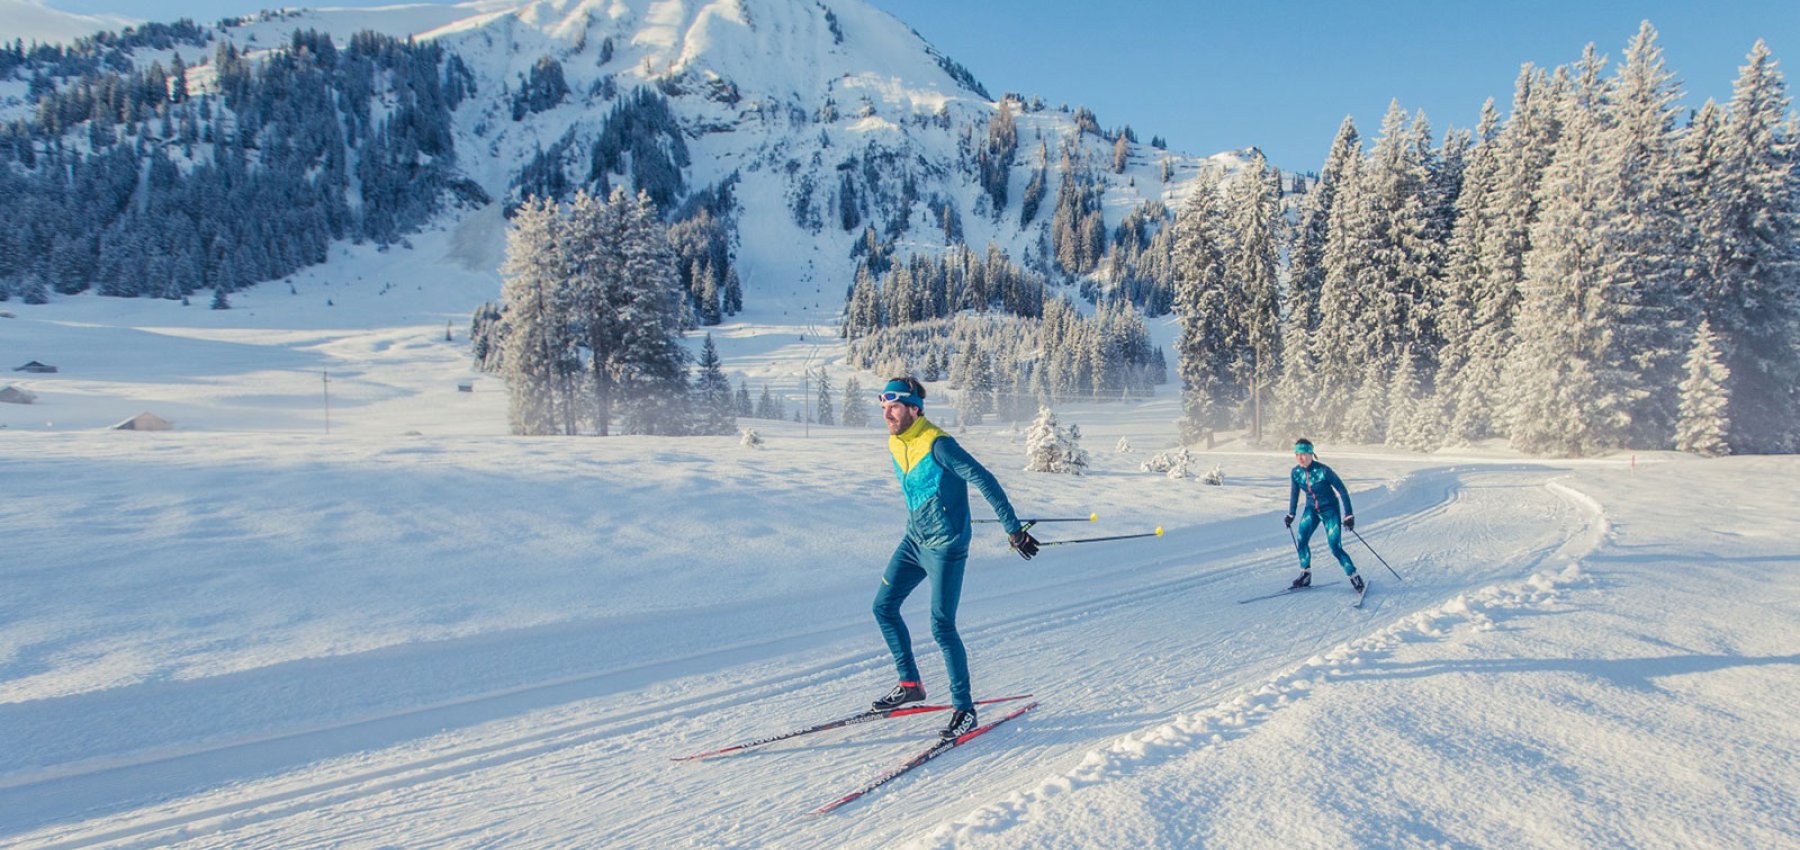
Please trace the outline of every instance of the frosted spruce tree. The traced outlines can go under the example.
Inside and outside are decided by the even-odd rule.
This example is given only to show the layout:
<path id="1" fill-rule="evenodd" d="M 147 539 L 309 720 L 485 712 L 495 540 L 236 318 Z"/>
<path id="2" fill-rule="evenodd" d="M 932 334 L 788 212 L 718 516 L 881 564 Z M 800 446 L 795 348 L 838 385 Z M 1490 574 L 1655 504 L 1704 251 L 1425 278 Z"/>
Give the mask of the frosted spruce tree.
<path id="1" fill-rule="evenodd" d="M 1730 432 L 1728 384 L 1729 373 L 1716 346 L 1716 339 L 1707 321 L 1702 320 L 1695 334 L 1686 362 L 1687 379 L 1680 385 L 1680 403 L 1675 445 L 1677 450 L 1713 458 L 1731 453 L 1727 437 Z"/>
<path id="2" fill-rule="evenodd" d="M 843 426 L 859 428 L 867 427 L 871 420 L 870 412 L 871 402 L 865 395 L 863 387 L 854 375 L 846 379 L 842 396 L 841 417 Z"/>
<path id="3" fill-rule="evenodd" d="M 559 366 L 573 347 L 563 314 L 555 307 L 556 291 L 569 276 L 558 242 L 559 217 L 553 201 L 537 199 L 517 209 L 507 240 L 507 257 L 502 269 L 505 311 L 503 345 L 504 376 L 508 391 L 508 415 L 511 432 L 522 435 L 548 435 L 560 431 L 556 406 Z"/>
<path id="4" fill-rule="evenodd" d="M 1426 373 L 1434 375 L 1439 344 L 1436 315 L 1442 266 L 1442 242 L 1437 212 L 1441 205 L 1435 194 L 1430 128 L 1422 113 L 1410 119 L 1395 101 L 1383 119 L 1382 133 L 1371 149 L 1358 186 L 1363 202 L 1353 208 L 1368 219 L 1355 225 L 1371 253 L 1364 268 L 1372 275 L 1362 281 L 1373 286 L 1351 303 L 1356 307 L 1350 352 L 1359 361 L 1380 360 L 1385 368 L 1394 368 L 1402 350 L 1410 348 L 1419 357 Z"/>
<path id="5" fill-rule="evenodd" d="M 1735 82 L 1733 98 L 1723 117 L 1709 103 L 1695 119 L 1685 154 L 1688 196 L 1695 200 L 1689 216 L 1699 221 L 1693 271 L 1697 293 L 1729 373 L 1728 441 L 1733 453 L 1793 452 L 1800 448 L 1800 345 L 1800 190 L 1795 169 L 1797 130 L 1786 116 L 1790 104 L 1785 84 L 1766 45 L 1758 41 Z"/>
<path id="6" fill-rule="evenodd" d="M 1359 155 L 1344 162 L 1327 224 L 1326 241 L 1322 257 L 1322 280 L 1318 300 L 1318 322 L 1308 343 L 1312 369 L 1310 377 L 1312 412 L 1323 433 L 1335 437 L 1342 436 L 1343 421 L 1353 393 L 1360 385 L 1366 359 L 1366 343 L 1360 323 L 1369 312 L 1368 304 L 1381 289 L 1378 270 L 1371 264 L 1378 253 L 1379 235 L 1373 228 L 1378 218 L 1364 184 L 1365 160 Z"/>
<path id="7" fill-rule="evenodd" d="M 1027 471 L 1073 474 L 1083 474 L 1089 463 L 1087 452 L 1079 444 L 1079 430 L 1073 426 L 1063 428 L 1049 407 L 1040 407 L 1038 415 L 1028 430 L 1026 436 Z"/>
<path id="8" fill-rule="evenodd" d="M 816 400 L 817 415 L 815 422 L 822 425 L 833 425 L 837 422 L 833 409 L 835 403 L 833 399 L 831 382 L 825 368 L 821 366 L 818 376 L 818 392 Z"/>
<path id="9" fill-rule="evenodd" d="M 1229 314 L 1224 262 L 1225 257 L 1224 228 L 1211 174 L 1203 172 L 1195 178 L 1195 186 L 1176 221 L 1175 265 L 1176 279 L 1175 310 L 1182 329 L 1176 344 L 1182 389 L 1181 440 L 1195 442 L 1226 424 L 1227 411 L 1219 401 L 1227 396 L 1231 370 L 1228 323 L 1233 317 Z"/>
<path id="10" fill-rule="evenodd" d="M 1352 119 L 1346 116 L 1335 136 L 1319 178 L 1300 204 L 1299 221 L 1290 243 L 1288 277 L 1281 364 L 1276 393 L 1280 418 L 1295 432 L 1324 433 L 1319 408 L 1323 387 L 1312 348 L 1319 323 L 1320 299 L 1325 277 L 1325 259 L 1332 213 L 1339 191 L 1361 155 L 1359 138 Z"/>
<path id="11" fill-rule="evenodd" d="M 734 403 L 737 417 L 748 418 L 754 416 L 754 406 L 745 380 L 740 377 L 740 383 L 735 395 Z"/>
<path id="12" fill-rule="evenodd" d="M 1504 372 L 1508 392 L 1507 421 L 1512 446 L 1528 453 L 1580 456 L 1626 446 L 1634 407 L 1648 395 L 1641 374 L 1631 367 L 1628 353 L 1618 347 L 1616 330 L 1633 321 L 1625 288 L 1631 284 L 1617 275 L 1620 259 L 1607 241 L 1615 193 L 1605 173 L 1609 88 L 1600 74 L 1605 63 L 1590 44 L 1563 101 L 1561 132 L 1553 159 L 1541 185 L 1540 215 L 1532 228 L 1516 328 L 1518 344 Z"/>
<path id="13" fill-rule="evenodd" d="M 609 435 L 618 395 L 615 365 L 623 335 L 619 312 L 629 296 L 623 270 L 623 255 L 626 232 L 625 208 L 617 204 L 609 204 L 584 190 L 576 192 L 561 220 L 564 236 L 558 249 L 562 255 L 568 290 L 558 308 L 570 313 L 571 331 L 578 337 L 588 359 L 587 378 L 591 385 L 592 417 L 597 435 Z"/>
<path id="14" fill-rule="evenodd" d="M 695 418 L 692 427 L 693 433 L 705 435 L 724 435 L 736 431 L 736 415 L 737 401 L 722 370 L 722 364 L 710 333 L 705 336 L 698 362 L 698 371 L 694 379 L 693 394 Z M 746 390 L 743 394 L 744 403 L 749 401 Z"/>
<path id="15" fill-rule="evenodd" d="M 1483 365 L 1498 362 L 1498 356 L 1486 356 L 1476 350 L 1481 323 L 1495 318 L 1484 310 L 1485 286 L 1493 272 L 1485 248 L 1497 214 L 1495 205 L 1499 164 L 1499 114 L 1491 98 L 1484 103 L 1455 204 L 1455 214 L 1446 249 L 1446 265 L 1438 314 L 1438 330 L 1446 343 L 1439 353 L 1439 372 L 1434 390 L 1435 406 L 1442 416 L 1445 442 L 1464 445 L 1484 436 L 1490 426 L 1484 398 L 1498 375 L 1485 372 Z"/>
<path id="16" fill-rule="evenodd" d="M 1603 241 L 1611 264 L 1608 285 L 1618 304 L 1621 319 L 1613 325 L 1610 358 L 1623 370 L 1637 372 L 1645 396 L 1632 409 L 1628 435 L 1634 445 L 1664 447 L 1672 442 L 1678 403 L 1676 387 L 1681 377 L 1682 353 L 1687 344 L 1682 328 L 1692 326 L 1683 292 L 1693 236 L 1679 209 L 1676 116 L 1681 93 L 1672 73 L 1666 70 L 1656 31 L 1646 20 L 1628 45 L 1612 86 L 1609 107 L 1611 119 L 1604 131 L 1601 163 L 1602 199 L 1609 215 Z"/>
<path id="17" fill-rule="evenodd" d="M 1259 151 L 1231 186 L 1227 199 L 1226 224 L 1233 238 L 1230 250 L 1226 254 L 1224 271 L 1232 301 L 1227 308 L 1234 314 L 1230 323 L 1235 351 L 1231 380 L 1238 395 L 1257 413 L 1261 412 L 1257 405 L 1274 401 L 1270 378 L 1278 373 L 1280 354 L 1279 317 L 1280 307 L 1279 253 L 1280 235 L 1284 222 L 1280 201 L 1280 173 L 1269 167 Z"/>
<path id="18" fill-rule="evenodd" d="M 1494 174 L 1482 207 L 1486 211 L 1480 232 L 1469 234 L 1476 278 L 1470 280 L 1472 324 L 1461 367 L 1455 374 L 1454 398 L 1449 407 L 1449 433 L 1455 442 L 1470 442 L 1503 433 L 1504 388 L 1501 375 L 1515 345 L 1515 323 L 1532 227 L 1538 216 L 1538 190 L 1562 127 L 1555 107 L 1567 85 L 1566 72 L 1559 68 L 1553 76 L 1526 65 L 1517 79 L 1510 118 L 1493 142 Z"/>
<path id="19" fill-rule="evenodd" d="M 689 418 L 686 371 L 686 351 L 680 346 L 682 297 L 674 256 L 656 207 L 649 194 L 640 191 L 635 198 L 616 188 L 607 205 L 625 210 L 621 271 L 625 282 L 624 301 L 617 314 L 622 333 L 612 369 L 624 399 L 623 426 L 627 433 L 674 435 L 684 433 Z"/>

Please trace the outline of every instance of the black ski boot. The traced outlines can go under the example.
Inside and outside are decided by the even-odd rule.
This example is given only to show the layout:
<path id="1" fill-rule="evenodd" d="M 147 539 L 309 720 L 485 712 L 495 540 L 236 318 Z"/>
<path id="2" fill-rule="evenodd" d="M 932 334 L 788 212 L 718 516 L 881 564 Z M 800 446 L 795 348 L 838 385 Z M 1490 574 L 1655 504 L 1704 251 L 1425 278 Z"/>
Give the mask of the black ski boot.
<path id="1" fill-rule="evenodd" d="M 894 709 L 909 703 L 918 702 L 925 699 L 926 693 L 922 686 L 919 682 L 900 682 L 885 696 L 876 700 L 872 704 L 872 710 L 879 711 Z"/>
<path id="2" fill-rule="evenodd" d="M 1354 590 L 1359 594 L 1365 593 L 1366 587 L 1365 583 L 1359 574 L 1352 574 L 1349 578 L 1350 583 Z"/>
<path id="3" fill-rule="evenodd" d="M 1311 586 L 1312 575 L 1310 570 L 1303 570 L 1297 578 L 1290 584 L 1290 589 L 1299 589 Z"/>
<path id="4" fill-rule="evenodd" d="M 977 715 L 975 710 L 973 708 L 966 710 L 958 709 L 953 711 L 947 726 L 940 733 L 942 739 L 951 739 L 961 737 L 977 727 Z"/>

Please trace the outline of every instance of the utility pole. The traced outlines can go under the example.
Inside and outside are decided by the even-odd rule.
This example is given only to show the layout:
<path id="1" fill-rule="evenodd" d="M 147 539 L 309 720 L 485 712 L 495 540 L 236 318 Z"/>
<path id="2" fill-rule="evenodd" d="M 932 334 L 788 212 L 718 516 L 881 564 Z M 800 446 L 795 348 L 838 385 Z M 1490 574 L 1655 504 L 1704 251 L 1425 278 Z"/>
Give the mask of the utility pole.
<path id="1" fill-rule="evenodd" d="M 1261 367 L 1262 347 L 1259 343 L 1254 350 L 1254 356 L 1252 382 L 1253 410 L 1252 438 L 1255 443 L 1260 444 L 1263 436 L 1261 405 Z"/>

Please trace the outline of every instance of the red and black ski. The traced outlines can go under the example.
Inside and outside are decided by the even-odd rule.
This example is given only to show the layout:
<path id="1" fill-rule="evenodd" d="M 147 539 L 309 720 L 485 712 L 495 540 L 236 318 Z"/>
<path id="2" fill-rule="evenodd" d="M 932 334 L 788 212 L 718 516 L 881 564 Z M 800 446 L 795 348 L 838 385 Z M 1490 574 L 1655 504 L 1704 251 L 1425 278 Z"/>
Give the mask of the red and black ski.
<path id="1" fill-rule="evenodd" d="M 887 783 L 939 756 L 1036 707 L 1038 703 L 1032 702 L 992 722 L 974 729 L 958 737 L 943 739 L 901 764 L 875 777 L 861 787 L 812 811 L 811 815 L 823 815 L 858 799 Z"/>
<path id="2" fill-rule="evenodd" d="M 671 757 L 675 761 L 700 760 L 747 750 L 783 740 L 835 729 L 879 720 L 947 710 L 952 707 L 943 705 L 908 705 L 897 708 L 882 710 L 867 710 L 836 719 L 789 731 L 740 743 L 714 750 L 685 756 Z M 1031 694 L 976 700 L 977 705 L 997 704 L 1029 698 Z"/>

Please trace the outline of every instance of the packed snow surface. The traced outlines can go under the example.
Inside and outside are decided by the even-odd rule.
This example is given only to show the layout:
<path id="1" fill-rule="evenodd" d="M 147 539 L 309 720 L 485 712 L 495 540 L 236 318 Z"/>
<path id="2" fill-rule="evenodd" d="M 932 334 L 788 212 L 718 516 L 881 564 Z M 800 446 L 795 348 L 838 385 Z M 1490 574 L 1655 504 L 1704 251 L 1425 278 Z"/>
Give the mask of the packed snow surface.
<path id="1" fill-rule="evenodd" d="M 1200 459 L 1223 470 L 1223 487 L 1137 471 L 1148 454 L 1173 446 L 1177 400 L 1065 406 L 1058 416 L 1080 426 L 1095 468 L 1084 477 L 1024 473 L 1023 426 L 950 427 L 1000 478 L 1022 516 L 1087 516 L 1098 521 L 1039 526 L 1045 541 L 1166 529 L 1162 538 L 1052 547 L 1025 563 L 992 526 L 978 527 L 960 617 L 979 697 L 1034 693 L 1040 707 L 829 816 L 804 815 L 929 744 L 943 714 L 882 721 L 695 763 L 673 758 L 855 711 L 892 684 L 892 667 L 867 609 L 905 515 L 881 431 L 750 420 L 767 445 L 752 450 L 733 437 L 516 438 L 506 434 L 504 386 L 468 369 L 468 312 L 499 289 L 465 237 L 493 221 L 414 236 L 415 250 L 340 249 L 327 266 L 233 295 L 233 310 L 79 296 L 36 307 L 0 303 L 0 367 L 39 360 L 61 371 L 0 377 L 39 396 L 35 405 L 0 404 L 0 588 L 0 847 L 69 847 L 930 847 L 1790 847 L 1800 845 L 1800 517 L 1784 494 L 1800 468 L 1791 456 L 1700 460 L 1666 453 L 1567 461 L 1523 458 L 1496 446 L 1420 455 L 1369 447 L 1321 445 L 1322 457 L 1349 481 L 1361 535 L 1346 542 L 1373 590 L 1360 611 L 1317 538 L 1315 590 L 1239 604 L 1287 585 L 1296 561 L 1282 525 L 1291 455 L 1229 435 Z M 743 317 L 714 331 L 730 374 L 798 400 L 800 369 L 829 364 L 836 382 L 850 376 L 825 316 L 766 288 Z M 907 608 L 933 700 L 947 691 L 919 596 Z M 147 410 L 175 423 L 169 432 L 114 431 L 107 426 Z"/>

